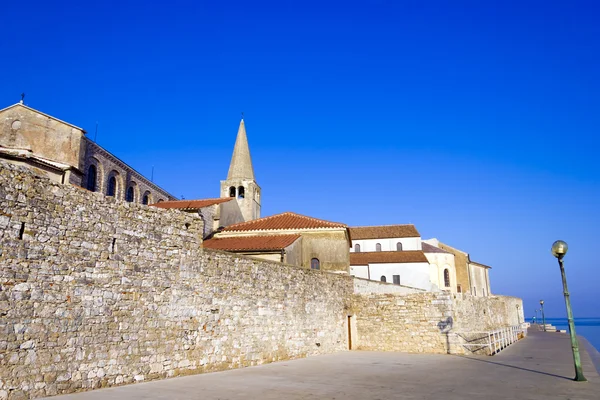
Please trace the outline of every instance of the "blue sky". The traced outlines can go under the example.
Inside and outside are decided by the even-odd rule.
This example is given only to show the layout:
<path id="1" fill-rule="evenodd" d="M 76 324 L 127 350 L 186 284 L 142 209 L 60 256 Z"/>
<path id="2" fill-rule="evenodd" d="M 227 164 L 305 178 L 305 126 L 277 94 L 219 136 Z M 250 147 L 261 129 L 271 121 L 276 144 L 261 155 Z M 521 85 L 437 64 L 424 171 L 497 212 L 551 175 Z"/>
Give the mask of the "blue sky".
<path id="1" fill-rule="evenodd" d="M 401 1 L 147 2 L 50 2 L 5 3 L 0 31 L 4 49 L 0 70 L 4 77 L 0 95 L 0 106 L 13 105 L 24 91 L 26 104 L 86 129 L 92 138 L 98 121 L 97 142 L 149 177 L 154 165 L 156 182 L 177 196 L 188 198 L 218 197 L 220 179 L 225 179 L 240 116 L 244 112 L 257 180 L 263 190 L 263 216 L 288 210 L 354 225 L 415 223 L 424 238 L 434 237 L 470 252 L 473 260 L 492 265 L 492 291 L 524 298 L 527 317 L 532 315 L 539 299 L 545 298 L 548 316 L 564 316 L 559 269 L 548 249 L 558 237 L 571 244 L 565 260 L 576 317 L 599 316 L 595 302 L 600 276 L 598 254 L 600 187 L 598 158 L 600 118 L 600 7 L 593 1 Z"/>

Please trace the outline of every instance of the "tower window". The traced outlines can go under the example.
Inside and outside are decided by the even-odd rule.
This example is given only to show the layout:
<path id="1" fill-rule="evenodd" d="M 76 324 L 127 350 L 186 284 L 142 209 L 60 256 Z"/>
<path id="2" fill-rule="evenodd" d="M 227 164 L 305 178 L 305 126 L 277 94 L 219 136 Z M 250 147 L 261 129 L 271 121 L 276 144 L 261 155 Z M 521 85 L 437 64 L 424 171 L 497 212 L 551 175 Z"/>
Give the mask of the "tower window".
<path id="1" fill-rule="evenodd" d="M 133 202 L 134 200 L 134 190 L 132 186 L 129 186 L 127 190 L 126 197 L 126 201 L 129 202 Z"/>
<path id="2" fill-rule="evenodd" d="M 243 186 L 239 186 L 238 189 L 238 199 L 244 199 L 245 195 L 245 188 Z"/>
<path id="3" fill-rule="evenodd" d="M 393 283 L 397 285 L 400 285 L 400 275 L 393 275 Z"/>
<path id="4" fill-rule="evenodd" d="M 382 281 L 380 282 L 386 282 L 386 277 L 385 276 L 381 276 L 380 280 Z"/>
<path id="5" fill-rule="evenodd" d="M 382 252 L 381 245 L 380 243 L 376 243 L 376 251 L 380 252 L 381 250 Z"/>
<path id="6" fill-rule="evenodd" d="M 355 252 L 360 252 L 361 249 L 360 244 L 355 244 Z"/>
<path id="7" fill-rule="evenodd" d="M 403 249 L 402 243 L 401 242 L 397 242 L 397 251 L 402 251 Z"/>
<path id="8" fill-rule="evenodd" d="M 229 188 L 229 197 L 236 197 L 236 188 L 233 186 Z"/>
<path id="9" fill-rule="evenodd" d="M 109 178 L 107 191 L 107 196 L 112 196 L 114 197 L 116 193 L 116 188 L 117 184 L 116 177 L 114 176 L 112 176 Z"/>
<path id="10" fill-rule="evenodd" d="M 97 170 L 95 166 L 91 164 L 88 170 L 87 189 L 93 192 L 96 191 Z"/>
<path id="11" fill-rule="evenodd" d="M 318 270 L 320 269 L 320 262 L 318 258 L 312 258 L 311 261 L 311 269 Z"/>
<path id="12" fill-rule="evenodd" d="M 444 271 L 444 281 L 445 287 L 450 287 L 450 278 L 449 271 L 450 270 L 446 269 Z"/>

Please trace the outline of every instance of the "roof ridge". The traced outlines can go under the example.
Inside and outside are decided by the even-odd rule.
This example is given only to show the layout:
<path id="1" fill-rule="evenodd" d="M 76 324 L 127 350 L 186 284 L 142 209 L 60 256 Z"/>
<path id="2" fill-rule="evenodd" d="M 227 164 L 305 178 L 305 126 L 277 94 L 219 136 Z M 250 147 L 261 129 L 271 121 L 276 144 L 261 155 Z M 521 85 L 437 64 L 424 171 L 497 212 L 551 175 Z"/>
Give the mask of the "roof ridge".
<path id="1" fill-rule="evenodd" d="M 352 226 L 349 228 L 370 228 L 383 227 L 402 226 L 415 226 L 415 224 L 409 223 L 407 224 L 395 224 L 379 225 L 375 225 L 357 226 Z"/>
<path id="2" fill-rule="evenodd" d="M 246 226 L 257 222 L 258 221 L 264 221 L 279 217 L 286 215 L 289 215 L 305 219 L 307 220 L 316 221 L 330 225 L 332 227 L 336 227 L 333 225 L 343 225 L 347 228 L 347 225 L 342 223 L 331 221 L 326 220 L 308 216 L 290 211 L 286 211 L 277 214 L 239 223 L 227 226 L 225 230 L 236 230 L 233 228 Z M 256 229 L 259 230 L 268 230 L 266 229 Z"/>

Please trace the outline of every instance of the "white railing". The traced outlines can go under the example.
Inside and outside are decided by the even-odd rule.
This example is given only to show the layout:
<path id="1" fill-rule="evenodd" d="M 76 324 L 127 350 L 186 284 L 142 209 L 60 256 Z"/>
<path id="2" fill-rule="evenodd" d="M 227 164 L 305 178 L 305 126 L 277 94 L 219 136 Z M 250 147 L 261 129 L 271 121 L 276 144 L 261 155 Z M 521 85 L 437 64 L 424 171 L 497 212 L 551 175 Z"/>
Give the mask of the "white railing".
<path id="1" fill-rule="evenodd" d="M 474 353 L 483 351 L 488 355 L 494 355 L 510 345 L 525 337 L 527 333 L 526 327 L 522 325 L 517 325 L 500 328 L 492 331 L 482 332 L 454 332 L 463 341 L 462 346 Z"/>

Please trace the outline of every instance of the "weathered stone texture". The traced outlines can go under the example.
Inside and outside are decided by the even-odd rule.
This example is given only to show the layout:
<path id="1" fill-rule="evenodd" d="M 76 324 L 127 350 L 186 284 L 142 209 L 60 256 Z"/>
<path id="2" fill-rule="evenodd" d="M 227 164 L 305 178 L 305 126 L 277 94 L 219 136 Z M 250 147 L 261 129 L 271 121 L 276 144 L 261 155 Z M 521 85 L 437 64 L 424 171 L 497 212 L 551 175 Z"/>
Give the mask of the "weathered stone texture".
<path id="1" fill-rule="evenodd" d="M 426 291 L 423 289 L 414 288 L 407 286 L 399 285 L 391 283 L 387 283 L 361 278 L 353 277 L 354 289 L 354 294 L 367 294 L 374 293 L 378 294 L 389 293 L 399 293 L 403 294 L 414 293 L 421 293 Z"/>
<path id="2" fill-rule="evenodd" d="M 119 201 L 67 185 L 55 184 L 23 168 L 0 162 L 0 335 L 0 393 L 10 399 L 44 396 L 173 376 L 226 369 L 347 349 L 346 309 L 353 282 L 350 277 L 303 269 L 201 249 L 202 221 L 195 215 Z"/>
<path id="3" fill-rule="evenodd" d="M 462 345 L 466 332 L 485 332 L 522 323 L 522 300 L 517 298 L 502 296 L 479 297 L 441 292 L 425 292 L 405 294 L 354 294 L 353 299 L 353 309 L 357 337 L 353 341 L 353 348 L 365 350 L 463 354 L 468 352 Z"/>

